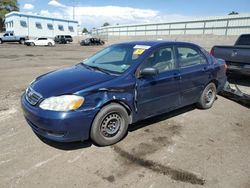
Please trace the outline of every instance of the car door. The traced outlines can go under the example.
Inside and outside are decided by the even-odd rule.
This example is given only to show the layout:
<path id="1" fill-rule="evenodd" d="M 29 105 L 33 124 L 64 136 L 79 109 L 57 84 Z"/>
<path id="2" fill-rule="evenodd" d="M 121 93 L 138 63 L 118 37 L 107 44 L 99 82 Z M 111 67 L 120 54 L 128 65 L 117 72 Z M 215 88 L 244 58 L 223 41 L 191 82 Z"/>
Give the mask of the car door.
<path id="1" fill-rule="evenodd" d="M 144 77 L 137 76 L 136 91 L 137 91 L 136 96 L 137 107 L 138 115 L 138 119 L 142 119 L 169 111 L 179 106 L 180 100 L 180 94 L 179 90 L 180 84 L 180 79 L 179 72 L 175 58 L 173 46 L 167 46 L 156 49 L 150 56 L 149 55 L 146 59 L 138 69 L 139 72 L 146 68 L 154 68 L 158 70 L 158 74 L 151 76 L 142 76 Z"/>
<path id="2" fill-rule="evenodd" d="M 181 92 L 181 105 L 184 106 L 190 104 L 195 103 L 198 101 L 205 84 L 207 84 L 211 75 L 211 71 L 207 60 L 205 55 L 201 52 L 201 50 L 194 46 L 184 45 L 178 45 L 180 46 L 176 46 L 176 51 L 178 64 L 179 64 L 181 80 L 180 84 Z"/>
<path id="3" fill-rule="evenodd" d="M 16 41 L 16 38 L 14 34 L 12 33 L 10 33 L 9 36 L 9 41 L 14 42 Z"/>
<path id="4" fill-rule="evenodd" d="M 10 41 L 10 37 L 9 34 L 11 33 L 5 33 L 3 36 L 2 40 L 5 42 L 9 42 Z"/>
<path id="5" fill-rule="evenodd" d="M 46 38 L 38 38 L 37 42 L 36 40 L 36 45 L 47 45 L 45 44 L 46 42 Z"/>

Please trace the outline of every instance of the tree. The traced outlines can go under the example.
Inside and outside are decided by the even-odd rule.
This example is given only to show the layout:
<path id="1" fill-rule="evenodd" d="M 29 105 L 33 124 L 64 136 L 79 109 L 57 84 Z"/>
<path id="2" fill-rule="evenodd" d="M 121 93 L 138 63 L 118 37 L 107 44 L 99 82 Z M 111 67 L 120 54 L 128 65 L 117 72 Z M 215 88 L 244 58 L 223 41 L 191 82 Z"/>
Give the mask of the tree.
<path id="1" fill-rule="evenodd" d="M 107 22 L 106 21 L 103 25 L 103 27 L 104 27 L 111 25 Z"/>
<path id="2" fill-rule="evenodd" d="M 83 28 L 82 33 L 88 33 L 88 32 L 87 28 Z"/>
<path id="3" fill-rule="evenodd" d="M 229 15 L 238 15 L 240 13 L 233 11 L 228 14 Z"/>
<path id="4" fill-rule="evenodd" d="M 4 21 L 5 14 L 6 14 L 13 11 L 19 11 L 19 6 L 17 0 L 1 0 L 0 3 L 0 31 L 3 31 Z"/>

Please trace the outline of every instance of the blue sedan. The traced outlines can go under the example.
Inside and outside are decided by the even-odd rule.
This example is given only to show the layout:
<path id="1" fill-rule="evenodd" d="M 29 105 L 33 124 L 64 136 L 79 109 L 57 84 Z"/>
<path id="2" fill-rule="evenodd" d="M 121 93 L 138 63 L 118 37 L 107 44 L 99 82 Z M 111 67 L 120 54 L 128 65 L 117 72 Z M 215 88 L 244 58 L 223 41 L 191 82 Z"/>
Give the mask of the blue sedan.
<path id="1" fill-rule="evenodd" d="M 104 146 L 116 143 L 122 139 L 126 133 L 129 124 L 154 116 L 165 113 L 184 106 L 197 103 L 197 107 L 204 109 L 210 108 L 213 104 L 215 100 L 217 92 L 221 91 L 226 81 L 226 67 L 224 61 L 216 59 L 208 53 L 202 48 L 192 43 L 159 41 L 141 41 L 116 44 L 110 46 L 104 49 L 80 63 L 74 66 L 48 73 L 38 77 L 30 84 L 21 98 L 22 107 L 24 112 L 24 116 L 28 123 L 35 133 L 43 137 L 56 141 L 67 142 L 91 139 L 97 144 Z"/>

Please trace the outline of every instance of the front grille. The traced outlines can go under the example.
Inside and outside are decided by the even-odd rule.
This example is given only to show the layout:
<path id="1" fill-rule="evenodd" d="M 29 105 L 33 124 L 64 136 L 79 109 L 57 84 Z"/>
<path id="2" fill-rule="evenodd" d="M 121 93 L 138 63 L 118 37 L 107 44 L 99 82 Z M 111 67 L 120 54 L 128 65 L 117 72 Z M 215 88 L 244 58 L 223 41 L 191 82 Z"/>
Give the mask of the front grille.
<path id="1" fill-rule="evenodd" d="M 42 98 L 42 97 L 39 93 L 35 92 L 32 88 L 28 87 L 30 88 L 27 88 L 25 95 L 26 100 L 32 105 L 36 105 Z"/>

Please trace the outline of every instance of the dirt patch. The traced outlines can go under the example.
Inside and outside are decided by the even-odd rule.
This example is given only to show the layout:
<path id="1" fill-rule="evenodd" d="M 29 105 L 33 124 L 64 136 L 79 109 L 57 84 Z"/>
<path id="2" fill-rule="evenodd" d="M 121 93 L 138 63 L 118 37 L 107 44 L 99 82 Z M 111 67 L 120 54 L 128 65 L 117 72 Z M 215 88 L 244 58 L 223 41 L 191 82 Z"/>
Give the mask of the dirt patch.
<path id="1" fill-rule="evenodd" d="M 0 105 L 0 112 L 8 111 L 10 109 L 7 107 L 1 107 Z"/>
<path id="2" fill-rule="evenodd" d="M 1 55 L 0 58 L 7 59 L 15 59 L 19 57 L 18 55 Z"/>
<path id="3" fill-rule="evenodd" d="M 165 166 L 156 162 L 149 160 L 143 159 L 129 153 L 117 146 L 112 146 L 113 150 L 122 157 L 125 158 L 135 164 L 142 167 L 146 168 L 155 172 L 158 173 L 169 176 L 172 179 L 178 181 L 187 182 L 187 183 L 203 185 L 205 184 L 205 180 L 196 176 L 195 174 L 182 170 L 172 168 L 168 166 Z"/>
<path id="4" fill-rule="evenodd" d="M 115 181 L 115 177 L 113 175 L 106 177 L 102 177 L 103 179 L 109 181 L 107 182 L 113 183 Z"/>

